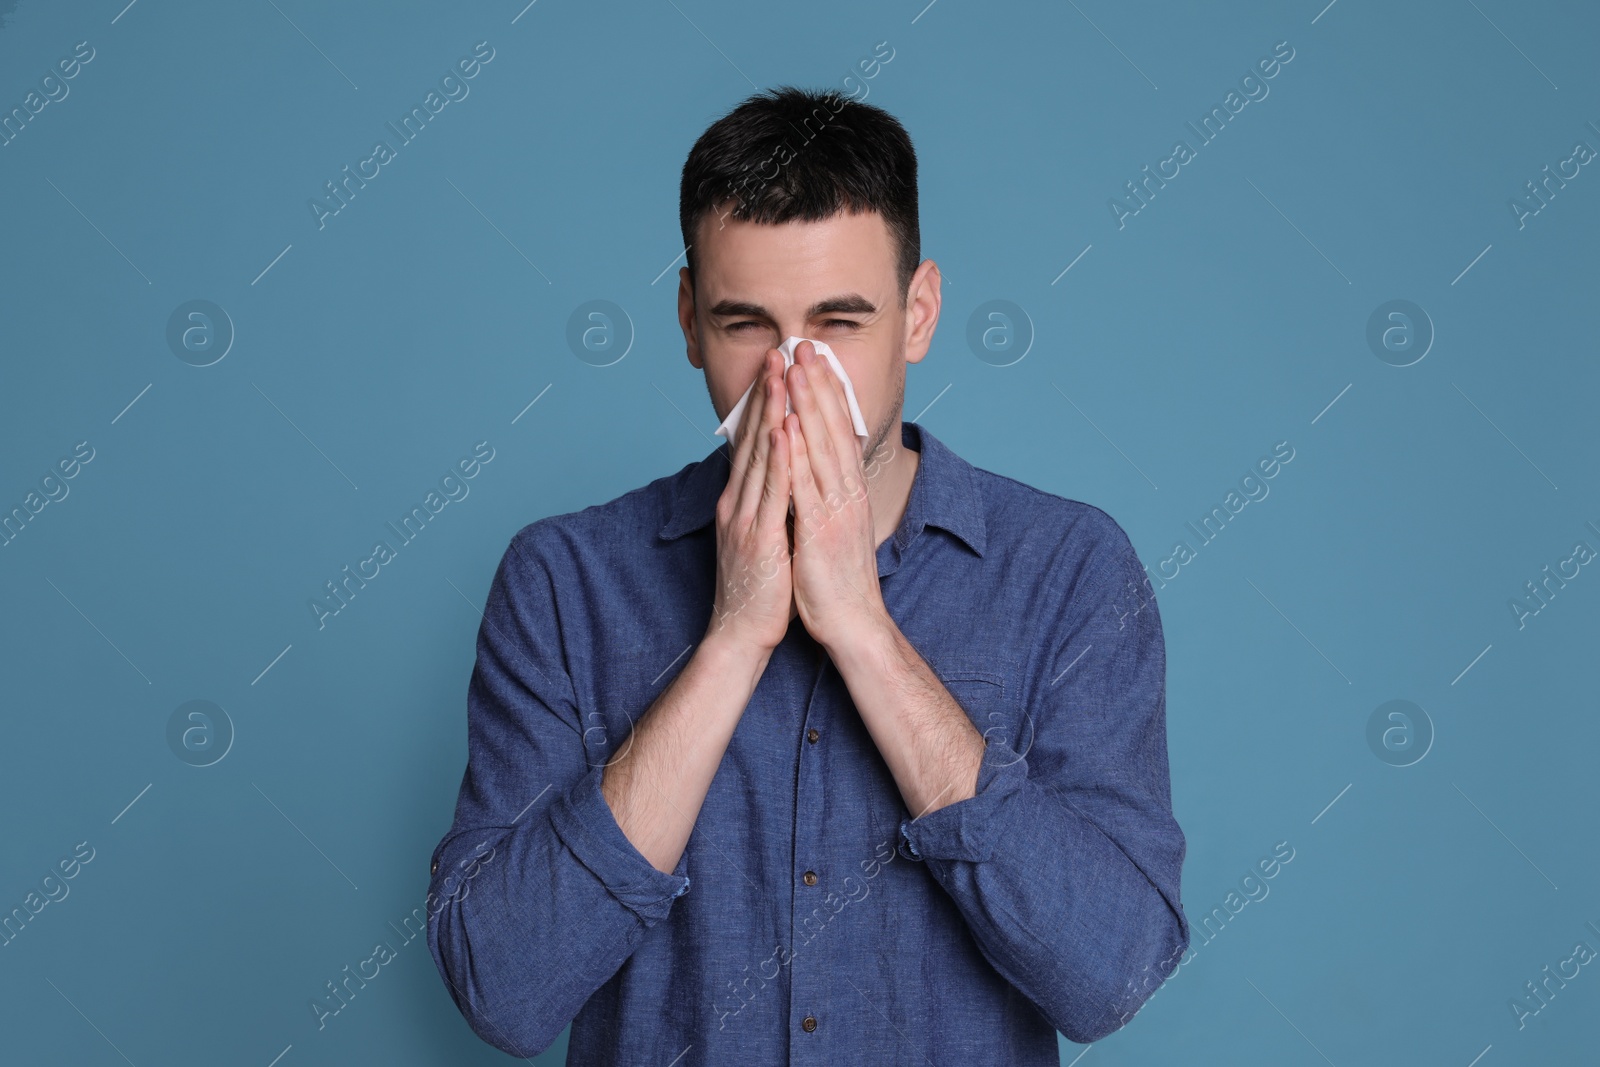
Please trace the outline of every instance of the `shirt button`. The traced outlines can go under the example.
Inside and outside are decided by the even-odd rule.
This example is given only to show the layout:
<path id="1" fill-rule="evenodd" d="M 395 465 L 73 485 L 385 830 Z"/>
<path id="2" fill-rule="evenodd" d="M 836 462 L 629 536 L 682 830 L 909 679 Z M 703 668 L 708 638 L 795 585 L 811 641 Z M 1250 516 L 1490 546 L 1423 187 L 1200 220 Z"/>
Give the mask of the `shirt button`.
<path id="1" fill-rule="evenodd" d="M 808 870 L 803 873 L 803 879 L 806 885 L 813 886 L 817 883 L 817 877 L 814 871 Z"/>
<path id="2" fill-rule="evenodd" d="M 814 728 L 808 729 L 807 736 L 808 742 L 815 744 L 818 740 L 820 735 L 818 730 Z"/>
<path id="3" fill-rule="evenodd" d="M 808 1015 L 802 1021 L 802 1028 L 807 1032 L 811 1032 L 815 1030 L 818 1024 L 816 1018 Z"/>
<path id="4" fill-rule="evenodd" d="M 437 860 L 433 860 L 431 864 L 430 874 L 436 874 L 438 866 Z"/>

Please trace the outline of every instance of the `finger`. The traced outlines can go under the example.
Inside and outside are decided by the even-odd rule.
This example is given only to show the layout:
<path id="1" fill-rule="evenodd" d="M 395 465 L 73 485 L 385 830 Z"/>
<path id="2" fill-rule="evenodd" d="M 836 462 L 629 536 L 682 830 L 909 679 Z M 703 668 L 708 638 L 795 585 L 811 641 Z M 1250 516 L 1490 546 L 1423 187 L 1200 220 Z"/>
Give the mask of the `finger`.
<path id="1" fill-rule="evenodd" d="M 808 373 L 818 385 L 818 404 L 831 413 L 835 411 L 841 414 L 845 421 L 849 422 L 848 407 L 843 381 L 834 370 L 831 363 L 811 345 L 807 350 L 815 369 L 808 365 Z M 830 388 L 823 389 L 822 384 L 825 380 Z"/>
<path id="2" fill-rule="evenodd" d="M 842 477 L 842 466 L 834 428 L 830 426 L 821 405 L 829 388 L 824 377 L 817 377 L 818 361 L 813 360 L 809 366 L 796 363 L 790 374 L 795 409 L 806 444 L 810 472 L 820 496 L 825 498 L 838 491 Z"/>
<path id="3" fill-rule="evenodd" d="M 811 453 L 797 414 L 791 414 L 785 418 L 786 441 L 789 464 L 791 494 L 794 500 L 795 514 L 794 542 L 797 550 L 803 542 L 809 540 L 812 525 L 823 512 L 816 510 L 821 498 L 814 478 Z"/>
<path id="4" fill-rule="evenodd" d="M 828 382 L 826 389 L 819 384 L 814 391 L 818 405 L 830 430 L 830 439 L 838 466 L 839 477 L 836 487 L 847 496 L 854 495 L 862 481 L 858 475 L 863 458 L 864 441 L 856 433 L 849 409 L 843 380 L 833 368 L 831 363 L 811 348 L 812 363 L 807 369 L 809 380 L 815 383 Z"/>
<path id="5" fill-rule="evenodd" d="M 736 452 L 747 462 L 738 469 L 741 485 L 748 470 L 748 462 L 753 461 L 760 449 L 759 414 L 762 410 L 766 387 L 765 383 L 769 365 L 763 357 L 748 392 L 740 422 L 736 430 Z"/>
<path id="6" fill-rule="evenodd" d="M 770 363 L 765 356 L 752 386 L 738 429 L 741 453 L 744 462 L 730 477 L 730 481 L 737 477 L 737 483 L 733 491 L 733 513 L 737 524 L 747 523 L 756 489 L 763 477 L 766 463 L 762 434 L 762 424 L 765 419 L 770 382 L 769 377 Z"/>
<path id="7" fill-rule="evenodd" d="M 774 533 L 784 530 L 788 513 L 789 491 L 789 478 L 787 433 L 781 424 L 766 431 L 766 435 L 769 439 L 769 471 L 766 479 L 757 517 L 758 529 Z M 782 543 L 787 547 L 786 537 Z M 780 562 L 786 563 L 786 558 Z"/>
<path id="8" fill-rule="evenodd" d="M 758 377 L 758 392 L 752 394 L 744 418 L 755 424 L 747 428 L 753 441 L 753 450 L 739 492 L 737 513 L 746 521 L 754 521 L 768 473 L 768 459 L 771 429 L 782 421 L 785 401 L 781 371 L 783 366 L 781 353 L 774 356 L 775 350 L 769 350 L 763 362 L 762 372 Z"/>
<path id="9" fill-rule="evenodd" d="M 771 371 L 770 351 L 763 359 L 757 370 L 738 430 L 740 446 L 745 445 L 747 441 L 752 458 L 757 454 L 762 452 L 764 444 L 760 416 L 764 408 L 767 387 L 766 383 Z"/>
<path id="10" fill-rule="evenodd" d="M 834 433 L 836 445 L 848 437 L 854 437 L 854 428 L 849 411 L 843 380 L 828 360 L 812 349 L 812 365 L 807 370 L 814 382 L 818 383 L 817 394 L 818 403 Z M 841 458 L 848 457 L 849 449 L 840 447 Z"/>

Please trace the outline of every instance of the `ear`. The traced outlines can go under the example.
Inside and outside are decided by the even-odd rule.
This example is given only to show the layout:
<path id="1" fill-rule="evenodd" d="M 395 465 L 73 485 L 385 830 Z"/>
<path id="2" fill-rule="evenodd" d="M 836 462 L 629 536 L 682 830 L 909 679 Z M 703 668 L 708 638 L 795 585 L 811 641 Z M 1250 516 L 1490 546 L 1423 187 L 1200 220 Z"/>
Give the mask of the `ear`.
<path id="1" fill-rule="evenodd" d="M 687 266 L 680 268 L 679 276 L 680 282 L 678 293 L 678 316 L 685 339 L 687 356 L 692 366 L 697 370 L 703 368 L 704 362 L 698 339 L 696 317 L 695 296 Z"/>
<path id="2" fill-rule="evenodd" d="M 926 258 L 919 266 L 909 282 L 905 318 L 906 330 L 904 344 L 905 358 L 908 363 L 917 363 L 923 359 L 931 346 L 941 307 L 941 276 L 935 261 Z"/>

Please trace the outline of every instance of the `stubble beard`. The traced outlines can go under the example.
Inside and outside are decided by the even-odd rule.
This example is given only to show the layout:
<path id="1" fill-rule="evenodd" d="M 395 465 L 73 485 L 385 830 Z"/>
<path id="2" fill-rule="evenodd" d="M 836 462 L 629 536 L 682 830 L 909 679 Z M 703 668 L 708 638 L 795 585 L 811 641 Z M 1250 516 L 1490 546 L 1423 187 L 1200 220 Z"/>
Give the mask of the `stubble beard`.
<path id="1" fill-rule="evenodd" d="M 872 470 L 879 453 L 896 423 L 900 421 L 902 415 L 905 390 L 905 376 L 902 364 L 902 371 L 896 380 L 896 393 L 884 417 L 873 431 L 863 451 L 863 468 Z"/>

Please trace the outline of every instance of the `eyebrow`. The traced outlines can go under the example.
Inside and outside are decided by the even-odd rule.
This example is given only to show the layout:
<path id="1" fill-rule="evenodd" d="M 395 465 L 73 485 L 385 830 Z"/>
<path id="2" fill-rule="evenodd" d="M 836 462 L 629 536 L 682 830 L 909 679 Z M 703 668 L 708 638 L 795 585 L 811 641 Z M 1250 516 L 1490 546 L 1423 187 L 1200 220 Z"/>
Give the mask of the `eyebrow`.
<path id="1" fill-rule="evenodd" d="M 818 301 L 807 310 L 804 318 L 812 319 L 825 314 L 853 314 L 870 315 L 877 312 L 877 306 L 859 294 L 850 293 L 834 296 Z M 741 317 L 772 318 L 771 314 L 760 305 L 748 302 L 723 299 L 711 307 L 709 314 L 716 317 Z"/>

